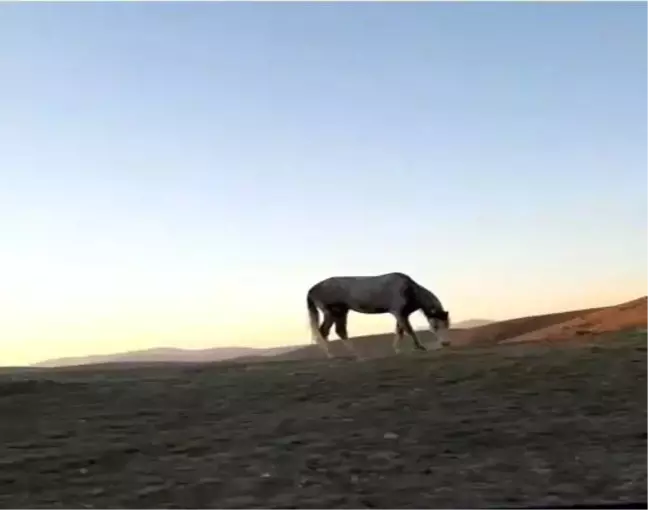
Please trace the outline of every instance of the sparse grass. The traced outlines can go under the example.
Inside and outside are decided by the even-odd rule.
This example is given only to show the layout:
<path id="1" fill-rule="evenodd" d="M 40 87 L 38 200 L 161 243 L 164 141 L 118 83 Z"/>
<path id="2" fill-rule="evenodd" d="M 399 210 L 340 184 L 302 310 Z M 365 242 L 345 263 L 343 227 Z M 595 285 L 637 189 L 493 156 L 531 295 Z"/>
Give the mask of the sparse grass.
<path id="1" fill-rule="evenodd" d="M 347 360 L 293 361 L 246 365 L 222 364 L 16 372 L 0 375 L 0 506 L 18 508 L 49 507 L 157 507 L 390 507 L 484 507 L 646 499 L 646 331 L 613 340 L 557 346 L 530 344 L 454 350 L 371 360 L 360 364 Z"/>

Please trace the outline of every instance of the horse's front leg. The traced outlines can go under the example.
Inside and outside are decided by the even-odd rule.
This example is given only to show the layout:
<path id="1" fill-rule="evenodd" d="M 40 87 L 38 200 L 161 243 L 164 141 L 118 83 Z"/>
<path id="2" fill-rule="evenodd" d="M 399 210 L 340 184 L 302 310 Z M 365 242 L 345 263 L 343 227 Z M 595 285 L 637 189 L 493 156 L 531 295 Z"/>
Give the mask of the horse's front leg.
<path id="1" fill-rule="evenodd" d="M 416 333 L 410 324 L 408 316 L 400 314 L 397 317 L 398 324 L 403 330 L 407 334 L 411 337 L 414 343 L 414 347 L 418 350 L 425 351 L 427 350 L 424 345 L 420 341 Z"/>

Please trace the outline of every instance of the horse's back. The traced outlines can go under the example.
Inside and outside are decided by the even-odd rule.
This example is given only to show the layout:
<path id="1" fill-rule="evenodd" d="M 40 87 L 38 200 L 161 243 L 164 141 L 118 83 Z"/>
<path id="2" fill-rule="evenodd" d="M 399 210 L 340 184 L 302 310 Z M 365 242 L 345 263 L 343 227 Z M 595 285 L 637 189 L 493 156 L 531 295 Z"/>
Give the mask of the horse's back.
<path id="1" fill-rule="evenodd" d="M 322 307 L 333 306 L 363 313 L 385 313 L 400 306 L 403 300 L 412 295 L 413 280 L 407 274 L 396 272 L 370 276 L 337 276 L 328 278 L 317 283 L 308 292 L 308 299 Z"/>
<path id="2" fill-rule="evenodd" d="M 413 278 L 406 274 L 401 272 L 391 272 L 393 273 L 388 273 L 378 276 L 378 278 L 382 278 L 387 280 L 402 281 L 409 283 L 414 283 Z"/>
<path id="3" fill-rule="evenodd" d="M 411 282 L 414 280 L 407 274 L 400 272 L 392 272 L 376 275 L 339 276 L 335 276 L 329 277 L 320 281 L 311 287 L 311 288 L 327 284 L 336 283 L 351 283 L 355 281 L 362 282 L 370 281 L 401 280 Z"/>
<path id="4" fill-rule="evenodd" d="M 354 289 L 358 290 L 363 289 L 374 289 L 382 287 L 399 286 L 406 286 L 415 283 L 413 279 L 405 273 L 396 272 L 377 275 L 349 276 L 335 276 L 324 279 L 312 286 L 308 292 L 309 296 L 315 294 L 330 291 L 334 289 Z"/>

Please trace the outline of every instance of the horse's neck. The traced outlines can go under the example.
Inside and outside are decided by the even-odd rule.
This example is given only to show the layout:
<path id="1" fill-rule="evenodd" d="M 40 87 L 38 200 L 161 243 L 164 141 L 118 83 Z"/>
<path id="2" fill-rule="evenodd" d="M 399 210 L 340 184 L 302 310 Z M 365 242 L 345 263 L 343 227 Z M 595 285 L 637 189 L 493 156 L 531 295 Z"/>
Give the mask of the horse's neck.
<path id="1" fill-rule="evenodd" d="M 440 311 L 443 309 L 442 305 L 438 298 L 430 291 L 421 285 L 417 285 L 417 291 L 422 308 L 423 313 L 428 312 Z"/>

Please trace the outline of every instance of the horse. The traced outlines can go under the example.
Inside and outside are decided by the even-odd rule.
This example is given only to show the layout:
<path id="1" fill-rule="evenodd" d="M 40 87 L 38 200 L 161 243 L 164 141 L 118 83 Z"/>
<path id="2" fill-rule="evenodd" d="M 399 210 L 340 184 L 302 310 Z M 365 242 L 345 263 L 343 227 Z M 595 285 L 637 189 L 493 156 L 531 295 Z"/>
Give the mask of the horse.
<path id="1" fill-rule="evenodd" d="M 380 275 L 368 276 L 336 276 L 325 279 L 312 286 L 307 293 L 307 306 L 310 326 L 313 342 L 319 345 L 328 357 L 332 357 L 328 343 L 328 337 L 331 327 L 335 324 L 335 331 L 347 349 L 360 360 L 360 356 L 349 339 L 347 331 L 348 312 L 353 311 L 364 314 L 391 314 L 397 319 L 393 349 L 398 354 L 405 333 L 412 338 L 416 350 L 427 350 L 419 340 L 409 321 L 409 316 L 414 312 L 419 310 L 423 313 L 438 344 L 444 347 L 451 344 L 446 334 L 450 326 L 449 314 L 443 307 L 440 301 L 433 293 L 416 282 L 409 276 L 403 273 L 395 272 Z M 323 311 L 323 321 L 319 325 L 319 310 Z"/>

